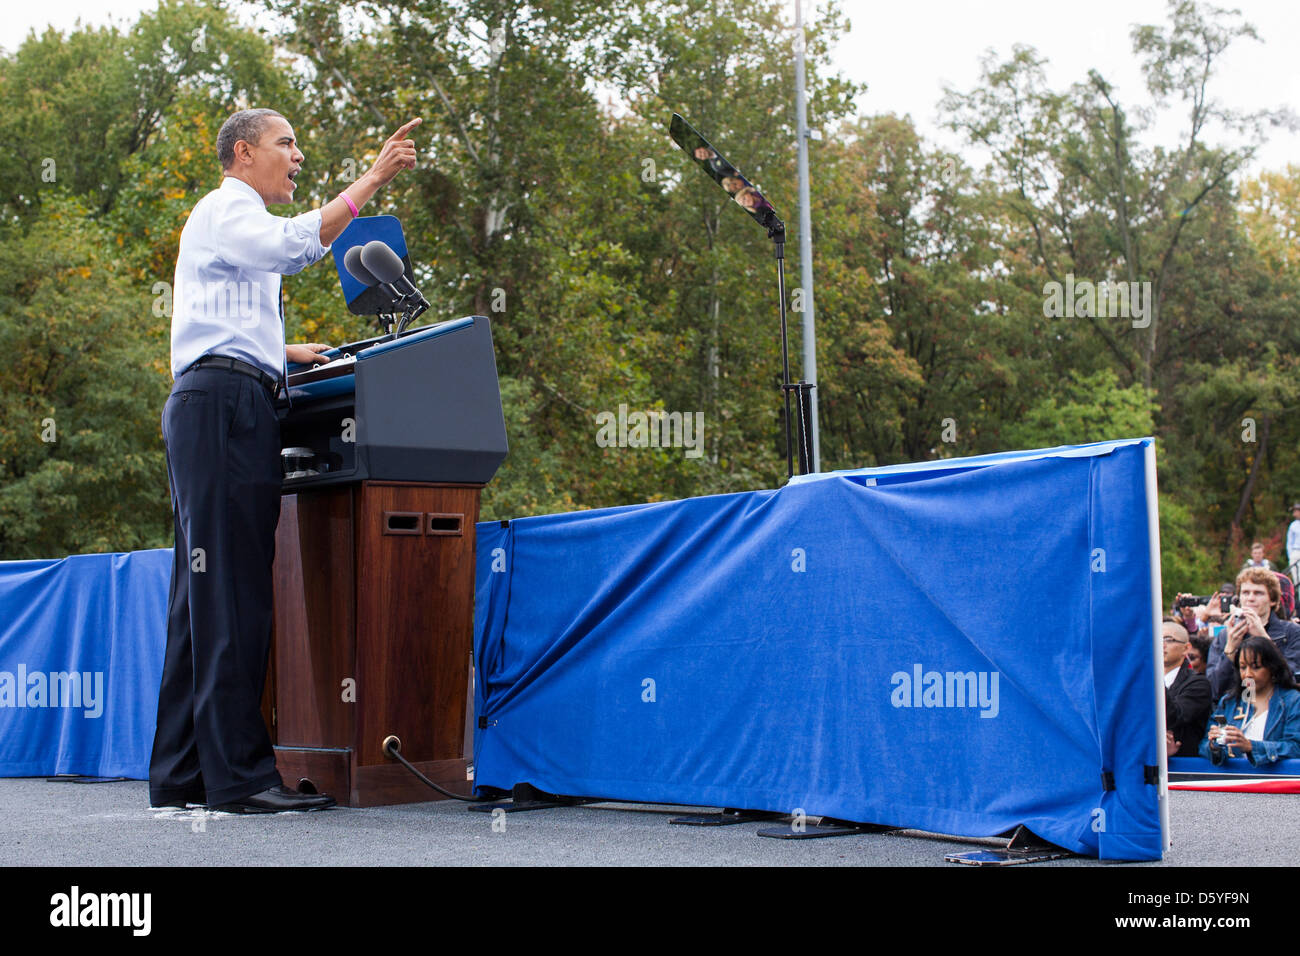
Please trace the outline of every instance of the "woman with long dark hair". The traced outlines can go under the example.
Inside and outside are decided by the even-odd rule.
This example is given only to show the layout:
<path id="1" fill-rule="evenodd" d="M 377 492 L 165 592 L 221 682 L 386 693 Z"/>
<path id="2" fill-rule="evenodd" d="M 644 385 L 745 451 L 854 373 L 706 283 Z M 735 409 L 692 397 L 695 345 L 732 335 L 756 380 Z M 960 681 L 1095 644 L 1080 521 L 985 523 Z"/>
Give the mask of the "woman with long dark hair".
<path id="1" fill-rule="evenodd" d="M 1207 668 L 1208 658 L 1211 641 L 1207 635 L 1200 632 L 1191 635 L 1185 658 L 1189 668 L 1198 675 L 1205 676 Z"/>
<path id="2" fill-rule="evenodd" d="M 1200 754 L 1218 764 L 1223 764 L 1230 752 L 1234 756 L 1243 755 L 1256 766 L 1290 758 L 1300 758 L 1300 690 L 1296 686 L 1290 666 L 1270 637 L 1250 636 L 1238 647 L 1237 666 L 1230 689 L 1212 709 L 1206 737 L 1201 743 Z M 1215 722 L 1216 715 L 1226 722 L 1222 724 Z"/>

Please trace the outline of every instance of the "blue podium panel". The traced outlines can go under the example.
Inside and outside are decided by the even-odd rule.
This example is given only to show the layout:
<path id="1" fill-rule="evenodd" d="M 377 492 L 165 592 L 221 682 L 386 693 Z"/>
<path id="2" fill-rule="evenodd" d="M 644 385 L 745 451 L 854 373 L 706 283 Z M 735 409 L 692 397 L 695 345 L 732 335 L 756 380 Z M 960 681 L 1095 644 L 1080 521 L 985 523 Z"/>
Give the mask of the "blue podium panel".
<path id="1" fill-rule="evenodd" d="M 1147 475 L 1149 440 L 944 462 L 942 468 L 886 469 L 800 481 L 782 489 L 478 525 L 476 783 L 506 789 L 520 782 L 565 795 L 804 813 L 969 836 L 993 836 L 1022 824 L 1057 845 L 1107 859 L 1156 859 L 1164 847 L 1154 769 L 1159 759 L 1152 553 Z"/>
<path id="2" fill-rule="evenodd" d="M 0 776 L 35 776 L 65 773 L 147 779 L 166 635 L 166 613 L 173 552 L 168 549 L 130 553 L 79 555 L 55 561 L 0 562 Z"/>

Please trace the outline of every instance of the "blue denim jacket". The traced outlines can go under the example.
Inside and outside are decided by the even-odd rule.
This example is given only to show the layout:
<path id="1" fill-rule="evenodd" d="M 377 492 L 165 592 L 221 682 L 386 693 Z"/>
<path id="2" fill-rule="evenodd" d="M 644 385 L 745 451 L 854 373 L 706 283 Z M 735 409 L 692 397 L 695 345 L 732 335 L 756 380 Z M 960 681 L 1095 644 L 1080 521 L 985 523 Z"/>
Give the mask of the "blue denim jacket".
<path id="1" fill-rule="evenodd" d="M 1270 700 L 1263 741 L 1252 741 L 1252 750 L 1244 755 L 1256 766 L 1272 763 L 1281 759 L 1300 758 L 1300 691 L 1276 688 Z M 1216 764 L 1223 764 L 1228 756 L 1225 748 L 1210 748 L 1208 733 L 1215 726 L 1212 715 L 1220 713 L 1226 715 L 1230 723 L 1240 727 L 1241 721 L 1232 719 L 1239 709 L 1246 710 L 1246 704 L 1239 696 L 1224 695 L 1212 709 L 1211 717 L 1207 724 L 1207 735 L 1200 745 L 1200 755 L 1210 759 Z"/>

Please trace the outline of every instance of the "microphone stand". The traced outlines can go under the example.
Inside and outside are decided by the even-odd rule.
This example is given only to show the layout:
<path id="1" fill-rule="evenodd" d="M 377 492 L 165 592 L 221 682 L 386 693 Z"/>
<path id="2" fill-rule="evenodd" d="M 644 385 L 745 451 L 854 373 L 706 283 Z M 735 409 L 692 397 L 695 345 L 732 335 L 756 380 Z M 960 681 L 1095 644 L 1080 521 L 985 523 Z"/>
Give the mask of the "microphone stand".
<path id="1" fill-rule="evenodd" d="M 391 311 L 379 314 L 387 338 L 392 339 L 401 337 L 410 323 L 429 308 L 428 304 L 419 296 L 418 292 L 414 292 L 397 297 L 390 307 Z M 398 316 L 400 312 L 401 317 L 399 322 Z"/>
<path id="2" fill-rule="evenodd" d="M 797 430 L 799 453 L 800 473 L 807 474 L 812 460 L 811 437 L 809 425 L 811 414 L 811 389 L 815 386 L 805 381 L 790 383 L 784 262 L 785 228 L 781 220 L 774 217 L 768 229 L 768 237 L 774 242 L 774 251 L 777 264 L 783 379 L 781 386 L 784 398 L 785 435 L 787 464 L 787 480 L 794 475 L 791 427 L 791 391 L 797 392 L 799 416 Z"/>
<path id="3" fill-rule="evenodd" d="M 403 317 L 396 330 L 397 337 L 401 336 L 412 321 L 428 309 L 428 305 L 417 292 L 408 294 L 407 299 L 415 300 L 405 304 Z"/>
<path id="4" fill-rule="evenodd" d="M 785 227 L 772 206 L 755 186 L 743 177 L 738 170 L 724 159 L 680 114 L 674 113 L 669 128 L 672 138 L 721 188 L 767 231 L 768 237 L 773 240 L 777 263 L 783 371 L 782 388 L 784 402 L 787 479 L 794 477 L 792 442 L 791 392 L 797 392 L 799 416 L 797 430 L 801 473 L 808 474 L 813 461 L 811 438 L 811 389 L 816 387 L 808 382 L 790 383 L 784 261 Z"/>

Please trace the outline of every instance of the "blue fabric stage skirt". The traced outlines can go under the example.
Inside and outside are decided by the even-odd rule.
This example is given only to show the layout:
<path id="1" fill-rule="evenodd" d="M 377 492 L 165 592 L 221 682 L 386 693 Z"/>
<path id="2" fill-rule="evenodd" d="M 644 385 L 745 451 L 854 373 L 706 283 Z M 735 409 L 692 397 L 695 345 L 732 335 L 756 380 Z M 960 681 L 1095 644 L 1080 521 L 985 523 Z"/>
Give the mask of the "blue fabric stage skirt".
<path id="1" fill-rule="evenodd" d="M 1106 859 L 1158 859 L 1162 854 L 1155 628 L 1159 587 L 1152 568 L 1153 462 L 1150 439 L 816 476 L 782 489 L 480 524 L 478 531 L 476 784 L 508 789 L 519 782 L 564 795 L 781 811 L 975 836 L 999 835 L 1021 824 L 1061 847 Z"/>
<path id="2" fill-rule="evenodd" d="M 166 611 L 172 561 L 171 548 L 138 552 L 71 556 L 61 560 L 0 562 L 0 776 L 37 776 L 63 773 L 147 779 L 166 633 Z"/>

